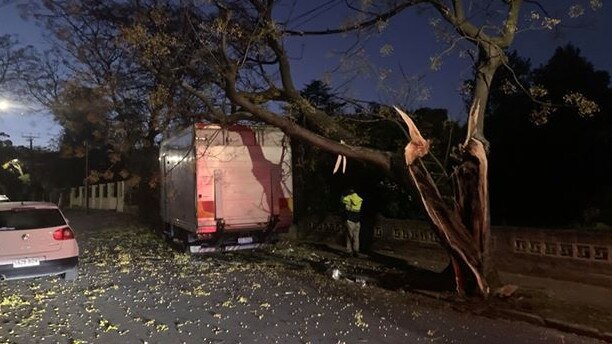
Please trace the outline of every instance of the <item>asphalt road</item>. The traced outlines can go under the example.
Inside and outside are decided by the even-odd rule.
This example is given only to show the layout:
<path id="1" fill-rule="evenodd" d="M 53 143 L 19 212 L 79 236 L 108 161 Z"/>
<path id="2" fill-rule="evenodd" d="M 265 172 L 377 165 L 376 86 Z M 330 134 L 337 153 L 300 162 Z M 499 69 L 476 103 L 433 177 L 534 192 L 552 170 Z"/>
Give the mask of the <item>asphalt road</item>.
<path id="1" fill-rule="evenodd" d="M 55 277 L 0 282 L 0 343 L 334 343 L 536 343 L 587 343 L 594 340 L 518 322 L 491 319 L 457 312 L 421 296 L 393 291 L 343 280 L 334 280 L 327 274 L 298 263 L 300 255 L 324 255 L 319 252 L 308 252 L 301 248 L 282 247 L 270 251 L 193 257 L 178 253 L 144 227 L 112 213 L 97 212 L 89 216 L 76 212 L 67 212 L 81 248 L 80 277 L 75 283 L 67 283 Z"/>

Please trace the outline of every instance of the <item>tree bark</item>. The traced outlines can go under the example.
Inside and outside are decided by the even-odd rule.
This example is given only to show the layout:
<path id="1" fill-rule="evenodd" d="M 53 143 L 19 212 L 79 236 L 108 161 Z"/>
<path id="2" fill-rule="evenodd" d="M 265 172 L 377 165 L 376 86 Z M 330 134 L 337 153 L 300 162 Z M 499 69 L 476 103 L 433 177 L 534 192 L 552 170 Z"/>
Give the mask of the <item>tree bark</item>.
<path id="1" fill-rule="evenodd" d="M 461 294 L 474 292 L 473 287 L 477 287 L 480 294 L 486 297 L 490 294 L 491 285 L 498 285 L 498 277 L 492 261 L 490 249 L 490 211 L 488 189 L 488 168 L 487 151 L 488 143 L 483 135 L 484 121 L 484 113 L 492 79 L 503 58 L 501 51 L 495 51 L 496 56 L 492 54 L 495 47 L 489 46 L 481 51 L 481 62 L 478 66 L 473 100 L 468 119 L 468 130 L 466 139 L 460 148 L 462 162 L 456 167 L 455 180 L 457 191 L 453 205 L 447 204 L 441 196 L 432 178 L 419 159 L 428 154 L 429 144 L 421 135 L 413 121 L 402 110 L 396 109 L 408 126 L 411 139 L 405 149 L 405 159 L 411 179 L 418 190 L 425 208 L 443 245 L 451 255 L 451 261 L 456 280 L 457 291 Z"/>
<path id="2" fill-rule="evenodd" d="M 426 211 L 431 219 L 437 234 L 441 239 L 442 244 L 452 257 L 457 284 L 457 290 L 461 293 L 472 293 L 472 289 L 467 291 L 465 282 L 471 279 L 475 281 L 482 295 L 487 296 L 489 292 L 489 284 L 484 274 L 484 265 L 482 259 L 482 252 L 473 237 L 470 228 L 466 226 L 456 208 L 451 208 L 446 204 L 438 191 L 435 183 L 421 162 L 417 162 L 408 166 L 409 173 L 413 182 L 417 187 Z M 464 276 L 463 271 L 469 271 L 473 277 Z"/>
<path id="3" fill-rule="evenodd" d="M 457 181 L 458 189 L 457 200 L 458 208 L 462 221 L 471 232 L 472 239 L 476 246 L 479 252 L 481 264 L 481 272 L 490 285 L 495 285 L 499 284 L 498 276 L 494 268 L 491 253 L 490 236 L 491 238 L 490 225 L 490 209 L 489 202 L 487 173 L 488 169 L 488 163 L 484 144 L 480 141 L 472 138 L 464 149 L 464 155 L 462 164 L 457 168 Z"/>

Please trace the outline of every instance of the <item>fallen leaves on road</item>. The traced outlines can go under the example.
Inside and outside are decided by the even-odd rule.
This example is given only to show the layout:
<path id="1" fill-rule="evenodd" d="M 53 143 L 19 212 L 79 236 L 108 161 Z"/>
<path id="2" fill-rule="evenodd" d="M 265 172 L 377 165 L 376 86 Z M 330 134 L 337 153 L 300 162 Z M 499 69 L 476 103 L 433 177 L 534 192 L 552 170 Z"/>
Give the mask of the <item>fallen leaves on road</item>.
<path id="1" fill-rule="evenodd" d="M 15 294 L 8 296 L 2 298 L 2 302 L 0 302 L 0 310 L 1 312 L 4 306 L 5 310 L 7 308 L 10 310 L 30 305 L 30 302 L 25 300 L 20 296 Z"/>
<path id="2" fill-rule="evenodd" d="M 99 343 L 126 343 L 223 342 L 230 338 L 242 338 L 243 343 L 259 337 L 259 342 L 332 342 L 332 337 L 341 342 L 355 342 L 349 339 L 355 332 L 362 336 L 370 332 L 382 338 L 399 331 L 381 316 L 373 316 L 368 304 L 368 290 L 349 280 L 335 281 L 317 272 L 318 266 L 324 270 L 333 265 L 349 275 L 360 273 L 362 268 L 380 272 L 380 268 L 364 260 L 357 266 L 326 252 L 314 252 L 308 247 L 276 247 L 263 251 L 224 254 L 212 257 L 178 253 L 143 226 L 123 225 L 78 234 L 81 249 L 79 278 L 76 283 L 68 284 L 54 277 L 25 281 L 0 282 L 0 340 L 6 333 L 18 343 L 41 342 L 57 342 L 78 344 Z M 328 290 L 346 291 L 351 288 L 365 296 L 355 302 Z M 373 307 L 375 313 L 387 306 Z"/>
<path id="3" fill-rule="evenodd" d="M 368 326 L 368 325 L 363 319 L 363 311 L 361 310 L 359 310 L 355 312 L 354 317 L 355 321 L 355 325 L 359 328 L 367 328 Z"/>
<path id="4" fill-rule="evenodd" d="M 105 319 L 100 319 L 98 323 L 101 329 L 105 332 L 114 331 L 118 331 L 118 326 Z"/>

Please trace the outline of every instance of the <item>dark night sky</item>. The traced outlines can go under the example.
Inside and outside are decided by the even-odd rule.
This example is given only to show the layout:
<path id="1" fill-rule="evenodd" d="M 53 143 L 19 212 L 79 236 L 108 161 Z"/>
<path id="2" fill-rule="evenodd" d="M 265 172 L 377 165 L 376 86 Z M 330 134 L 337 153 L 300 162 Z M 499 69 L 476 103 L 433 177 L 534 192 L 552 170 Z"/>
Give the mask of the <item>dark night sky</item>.
<path id="1" fill-rule="evenodd" d="M 458 92 L 462 81 L 471 77 L 471 60 L 459 58 L 458 50 L 444 58 L 441 69 L 435 72 L 429 68 L 429 58 L 445 50 L 447 46 L 437 41 L 428 23 L 432 17 L 415 11 L 405 11 L 391 21 L 387 29 L 380 36 L 371 38 L 366 45 L 368 57 L 377 68 L 386 67 L 393 71 L 387 82 L 388 86 L 399 88 L 403 82 L 398 66 L 400 65 L 408 76 L 418 75 L 423 77 L 423 85 L 429 89 L 429 98 L 424 101 L 417 101 L 411 104 L 414 107 L 426 106 L 431 107 L 447 108 L 452 118 L 463 118 L 465 114 L 463 102 Z M 512 48 L 517 50 L 521 56 L 531 59 L 533 67 L 537 67 L 548 60 L 552 55 L 556 47 L 564 45 L 570 42 L 581 49 L 583 55 L 599 70 L 612 71 L 612 48 L 608 42 L 612 34 L 612 6 L 605 5 L 596 12 L 589 12 L 577 22 L 567 22 L 567 25 L 576 25 L 580 28 L 561 30 L 555 33 L 544 30 L 522 32 L 518 33 Z M 316 77 L 320 78 L 330 66 L 336 66 L 337 58 L 331 57 L 330 51 L 341 51 L 356 41 L 349 35 L 341 39 L 337 37 L 321 38 L 302 38 L 291 43 L 295 51 L 303 51 L 303 55 L 296 54 L 295 68 L 297 85 L 301 86 Z M 391 103 L 397 100 L 376 86 L 378 82 L 375 76 L 361 77 L 351 83 L 347 94 L 359 98 Z M 315 19 L 301 26 L 300 29 L 326 28 L 331 23 L 337 22 L 339 15 L 337 8 L 332 8 Z M 577 0 L 569 1 L 561 0 L 555 2 L 558 11 L 548 13 L 552 16 L 567 18 L 567 8 Z M 385 43 L 393 46 L 395 52 L 388 56 L 383 56 L 378 52 Z M 336 74 L 332 79 L 332 86 L 342 85 L 347 79 L 342 75 Z M 520 17 L 526 17 L 535 7 L 525 4 Z M 589 25 L 582 25 L 582 21 L 586 21 Z"/>
<path id="2" fill-rule="evenodd" d="M 452 118 L 464 118 L 463 104 L 458 91 L 462 80 L 471 77 L 470 60 L 458 58 L 458 52 L 452 53 L 444 59 L 440 71 L 431 71 L 428 58 L 444 50 L 446 46 L 436 41 L 429 24 L 432 17 L 409 10 L 393 19 L 381 35 L 370 36 L 366 41 L 364 55 L 370 63 L 363 65 L 356 79 L 348 79 L 346 73 L 326 73 L 338 66 L 339 52 L 355 43 L 354 36 L 341 36 L 291 39 L 287 44 L 292 52 L 295 82 L 299 88 L 314 79 L 324 79 L 347 96 L 386 103 L 396 103 L 397 99 L 387 89 L 397 90 L 405 85 L 399 72 L 400 64 L 408 77 L 420 76 L 418 93 L 427 97 L 410 101 L 409 105 L 414 108 L 424 106 L 448 109 Z M 612 6 L 605 5 L 595 13 L 587 11 L 587 15 L 580 19 L 589 23 L 578 28 L 563 30 L 558 36 L 549 31 L 531 31 L 518 33 L 513 46 L 521 56 L 530 58 L 535 67 L 545 62 L 553 53 L 555 48 L 570 42 L 580 48 L 584 56 L 599 70 L 612 71 L 612 50 L 608 42 L 612 32 Z M 26 144 L 21 135 L 31 133 L 41 136 L 34 144 L 45 146 L 60 131 L 48 114 L 33 112 L 31 107 L 23 106 L 0 114 L 0 130 L 9 133 L 15 144 Z M 21 42 L 40 47 L 46 44 L 38 27 L 21 19 L 13 6 L 0 7 L 0 34 L 17 34 Z M 338 6 L 327 8 L 312 18 L 303 16 L 299 29 L 307 29 L 333 27 L 342 16 L 341 7 L 342 1 L 337 1 Z M 294 17 L 329 1 L 301 1 L 294 12 Z M 555 0 L 556 12 L 550 12 L 551 16 L 565 16 L 569 7 L 575 1 Z M 386 43 L 393 47 L 393 53 L 384 57 L 379 51 Z M 521 17 L 526 17 L 535 8 L 525 3 Z M 383 68 L 389 74 L 381 84 L 379 76 Z M 357 64 L 361 59 L 351 58 L 348 64 Z M 6 98 L 11 96 L 0 90 L 0 96 Z"/>

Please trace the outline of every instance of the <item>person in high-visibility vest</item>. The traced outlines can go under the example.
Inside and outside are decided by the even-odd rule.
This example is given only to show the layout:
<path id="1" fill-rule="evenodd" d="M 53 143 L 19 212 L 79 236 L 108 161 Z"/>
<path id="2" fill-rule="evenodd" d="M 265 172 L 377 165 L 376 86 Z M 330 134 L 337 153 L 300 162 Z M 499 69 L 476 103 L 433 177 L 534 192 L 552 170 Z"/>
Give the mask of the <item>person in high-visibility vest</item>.
<path id="1" fill-rule="evenodd" d="M 342 199 L 345 209 L 347 230 L 346 235 L 346 248 L 348 253 L 356 257 L 359 252 L 359 243 L 360 221 L 360 213 L 363 200 L 353 189 L 349 189 L 346 195 Z"/>

